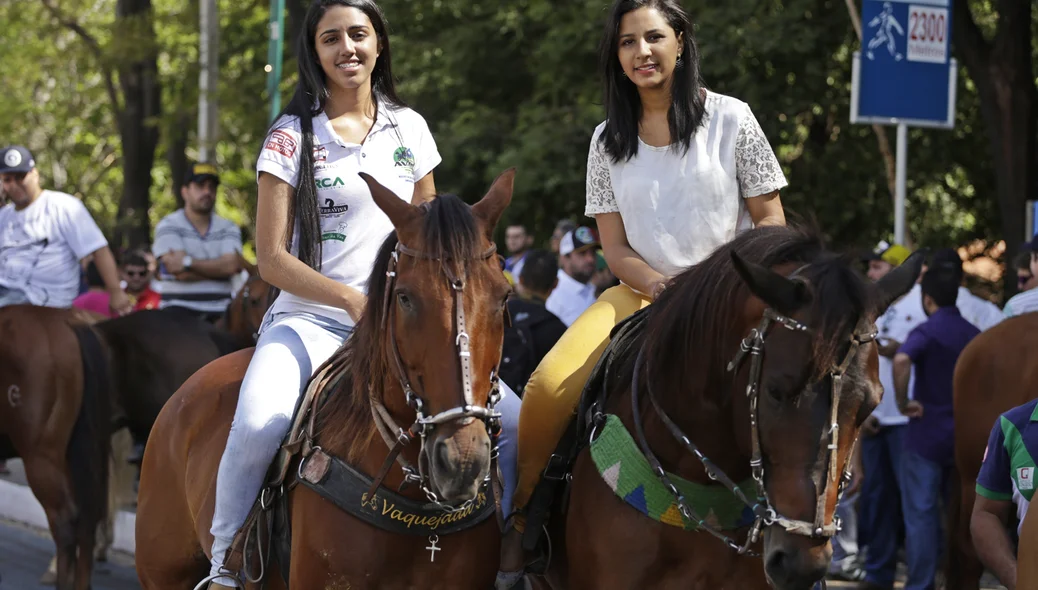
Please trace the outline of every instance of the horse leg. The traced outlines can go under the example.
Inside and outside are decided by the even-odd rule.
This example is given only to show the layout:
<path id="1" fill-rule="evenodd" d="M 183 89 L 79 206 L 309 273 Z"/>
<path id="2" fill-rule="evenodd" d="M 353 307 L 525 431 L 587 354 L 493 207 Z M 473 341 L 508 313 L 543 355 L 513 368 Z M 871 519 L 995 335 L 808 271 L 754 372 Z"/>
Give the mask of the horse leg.
<path id="1" fill-rule="evenodd" d="M 76 525 L 77 513 L 70 478 L 65 468 L 63 457 L 58 459 L 37 456 L 24 459 L 26 475 L 30 487 L 44 509 L 56 548 L 56 567 L 55 584 L 59 590 L 73 590 L 75 577 L 73 566 L 76 561 Z"/>
<path id="2" fill-rule="evenodd" d="M 948 555 L 946 573 L 946 590 L 978 590 L 980 578 L 983 574 L 983 569 L 973 545 L 970 524 L 975 496 L 974 482 L 960 476 L 957 485 L 957 489 L 953 489 L 949 510 Z"/>
<path id="3" fill-rule="evenodd" d="M 95 520 L 83 518 L 81 514 L 76 523 L 76 553 L 77 559 L 75 573 L 75 590 L 90 590 L 95 545 L 98 529 L 103 523 Z"/>

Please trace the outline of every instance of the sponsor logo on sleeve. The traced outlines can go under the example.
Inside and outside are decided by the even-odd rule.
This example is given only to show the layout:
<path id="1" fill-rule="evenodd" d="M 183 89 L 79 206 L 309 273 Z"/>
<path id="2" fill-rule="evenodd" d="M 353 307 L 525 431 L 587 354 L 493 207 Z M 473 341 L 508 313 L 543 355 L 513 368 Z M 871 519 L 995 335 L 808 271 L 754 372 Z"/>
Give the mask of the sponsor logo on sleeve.
<path id="1" fill-rule="evenodd" d="M 272 151 L 289 158 L 293 156 L 297 147 L 297 141 L 285 132 L 279 130 L 275 130 L 268 139 L 264 149 Z"/>

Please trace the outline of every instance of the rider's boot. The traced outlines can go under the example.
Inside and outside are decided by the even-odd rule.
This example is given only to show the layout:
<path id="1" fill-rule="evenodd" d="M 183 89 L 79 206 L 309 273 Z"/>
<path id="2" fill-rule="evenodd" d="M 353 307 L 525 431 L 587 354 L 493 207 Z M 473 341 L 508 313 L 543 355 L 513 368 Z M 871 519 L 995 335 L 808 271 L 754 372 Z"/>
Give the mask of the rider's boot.
<path id="1" fill-rule="evenodd" d="M 500 567 L 495 584 L 495 590 L 511 590 L 524 588 L 525 561 L 526 557 L 522 547 L 522 532 L 515 528 L 514 523 L 510 523 L 502 539 L 500 561 Z"/>

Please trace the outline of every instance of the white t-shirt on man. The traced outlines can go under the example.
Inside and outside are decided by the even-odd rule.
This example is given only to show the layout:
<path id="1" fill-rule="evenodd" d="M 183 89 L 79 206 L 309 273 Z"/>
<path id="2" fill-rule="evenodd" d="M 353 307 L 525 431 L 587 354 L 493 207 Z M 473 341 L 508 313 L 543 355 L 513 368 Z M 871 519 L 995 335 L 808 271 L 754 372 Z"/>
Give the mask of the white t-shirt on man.
<path id="1" fill-rule="evenodd" d="M 319 200 L 322 247 L 322 275 L 357 289 L 366 294 L 370 275 L 379 250 L 385 240 L 394 229 L 389 219 L 375 203 L 368 187 L 358 173 L 367 173 L 403 200 L 410 202 L 417 182 L 442 161 L 424 118 L 409 108 L 396 109 L 380 104 L 374 125 L 362 145 L 346 142 L 338 136 L 326 115 L 322 113 L 313 119 L 315 165 L 314 172 Z M 266 139 L 257 164 L 257 175 L 267 172 L 298 188 L 301 130 L 297 117 L 279 119 Z M 317 303 L 282 291 L 268 312 L 268 316 L 280 313 L 302 311 L 332 319 L 346 326 L 355 324 L 344 310 Z M 298 231 L 294 231 L 291 252 L 298 256 Z"/>
<path id="2" fill-rule="evenodd" d="M 639 139 L 638 153 L 629 161 L 613 162 L 599 141 L 605 127 L 605 121 L 596 128 L 591 141 L 588 160 L 585 214 L 589 216 L 614 212 L 621 214 L 630 246 L 655 270 L 668 277 L 672 277 L 709 256 L 716 248 L 732 240 L 739 231 L 753 227 L 743 199 L 767 194 L 785 187 L 787 183 L 778 161 L 749 106 L 735 98 L 707 91 L 703 123 L 693 135 L 688 152 L 683 153 L 679 143 L 664 148 L 651 146 Z"/>
<path id="3" fill-rule="evenodd" d="M 0 208 L 0 286 L 23 291 L 31 304 L 48 307 L 69 308 L 79 291 L 81 269 L 78 261 L 109 244 L 81 201 L 68 194 L 51 190 L 45 190 L 32 204 L 19 212 L 11 202 Z"/>

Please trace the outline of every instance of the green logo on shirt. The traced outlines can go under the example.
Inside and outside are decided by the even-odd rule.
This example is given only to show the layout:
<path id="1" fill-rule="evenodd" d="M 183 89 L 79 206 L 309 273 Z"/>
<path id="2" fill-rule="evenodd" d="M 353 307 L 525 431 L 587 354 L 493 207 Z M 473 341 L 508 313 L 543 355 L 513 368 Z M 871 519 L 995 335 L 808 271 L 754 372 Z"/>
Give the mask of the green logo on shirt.
<path id="1" fill-rule="evenodd" d="M 404 168 L 409 173 L 413 175 L 415 166 L 415 159 L 413 153 L 409 148 L 401 146 L 395 150 L 393 157 L 395 167 Z"/>
<path id="2" fill-rule="evenodd" d="M 335 188 L 340 186 L 344 186 L 344 181 L 338 177 L 333 178 L 316 178 L 315 180 L 318 190 L 321 190 Z"/>
<path id="3" fill-rule="evenodd" d="M 334 231 L 323 232 L 321 237 L 322 241 L 334 240 L 337 241 L 344 242 L 346 238 L 345 232 L 348 225 L 344 222 L 340 222 L 337 226 Z"/>

